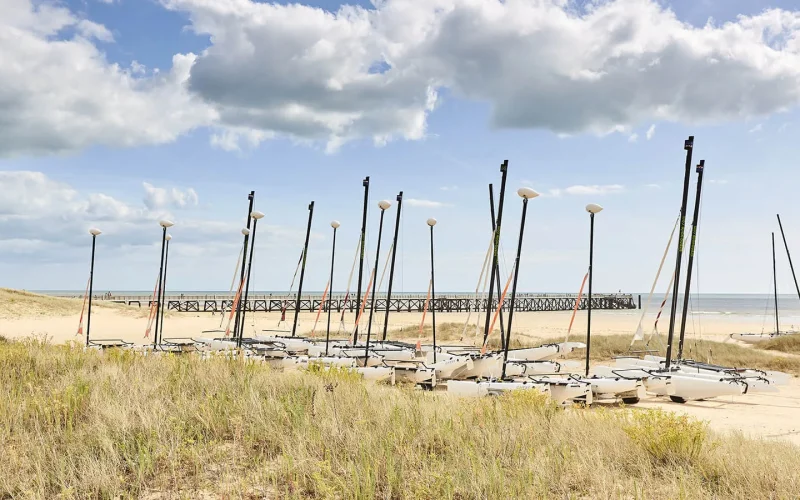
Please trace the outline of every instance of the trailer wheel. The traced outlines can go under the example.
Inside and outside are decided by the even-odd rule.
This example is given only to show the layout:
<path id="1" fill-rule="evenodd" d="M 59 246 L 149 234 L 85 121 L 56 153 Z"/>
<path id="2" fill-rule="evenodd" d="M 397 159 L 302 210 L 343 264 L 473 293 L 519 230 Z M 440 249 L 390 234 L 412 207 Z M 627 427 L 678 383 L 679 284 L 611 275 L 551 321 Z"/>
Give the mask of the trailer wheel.
<path id="1" fill-rule="evenodd" d="M 670 398 L 671 401 L 677 403 L 681 404 L 685 404 L 688 400 L 684 398 L 677 396 L 671 395 Z"/>
<path id="2" fill-rule="evenodd" d="M 640 402 L 640 398 L 638 397 L 624 397 L 623 396 L 622 401 L 625 405 L 634 405 Z"/>

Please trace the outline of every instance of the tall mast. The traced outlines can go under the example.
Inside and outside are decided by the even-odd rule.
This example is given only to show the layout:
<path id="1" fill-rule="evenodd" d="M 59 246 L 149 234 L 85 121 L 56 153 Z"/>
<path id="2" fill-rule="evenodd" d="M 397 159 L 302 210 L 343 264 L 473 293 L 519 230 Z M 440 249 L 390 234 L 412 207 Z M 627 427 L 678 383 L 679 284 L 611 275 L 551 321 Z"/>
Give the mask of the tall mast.
<path id="1" fill-rule="evenodd" d="M 384 320 L 384 324 L 382 336 L 382 340 L 385 341 L 387 337 L 388 323 L 390 308 L 396 257 L 398 236 L 399 230 L 403 193 L 402 191 L 396 196 L 397 204 L 397 212 L 393 240 L 391 261 L 386 303 L 386 308 Z"/>
<path id="2" fill-rule="evenodd" d="M 772 236 L 772 247 L 773 269 L 774 300 L 775 306 L 775 333 L 778 334 L 780 333 L 779 326 L 779 311 L 778 306 L 777 283 L 776 265 L 775 248 L 775 235 L 773 231 Z"/>
<path id="3" fill-rule="evenodd" d="M 363 179 L 362 184 L 364 188 L 364 195 L 362 215 L 362 221 L 360 241 L 360 252 L 356 302 L 357 308 L 361 303 L 361 295 L 363 278 L 363 274 L 365 251 L 365 238 L 367 219 L 369 192 L 369 175 Z M 353 336 L 353 345 L 356 344 L 358 336 L 358 323 L 356 323 Z M 355 312 L 358 316 L 358 311 Z"/>
<path id="4" fill-rule="evenodd" d="M 683 350 L 688 309 L 693 267 L 696 242 L 697 228 L 700 204 L 701 200 L 701 194 L 704 171 L 704 160 L 701 160 L 696 169 L 697 175 L 697 184 L 692 226 L 692 231 L 688 263 L 682 315 L 677 360 L 683 360 Z"/>
<path id="5" fill-rule="evenodd" d="M 797 292 L 800 299 L 800 286 L 799 288 L 793 265 L 791 256 L 788 245 L 782 225 L 780 215 L 776 215 L 778 220 L 781 233 L 784 244 L 789 262 L 792 275 Z"/>
<path id="6" fill-rule="evenodd" d="M 691 169 L 693 146 L 694 136 L 690 136 L 685 142 L 684 148 L 686 152 L 685 173 L 682 200 L 680 215 L 679 234 L 672 299 L 668 337 L 665 368 L 669 369 L 671 362 L 672 348 L 674 333 L 679 287 L 685 231 L 685 224 Z"/>
<path id="7" fill-rule="evenodd" d="M 489 183 L 489 192 L 490 208 L 492 230 L 493 234 L 496 229 L 495 212 L 493 188 L 493 184 Z M 505 338 L 502 308 L 499 312 L 499 318 L 501 337 L 501 348 L 504 349 L 506 340 Z M 499 268 L 495 268 L 496 290 L 499 298 L 500 294 L 501 296 L 500 283 Z"/>
<path id="8" fill-rule="evenodd" d="M 489 292 L 487 302 L 487 309 L 483 345 L 486 345 L 486 341 L 489 335 L 491 312 L 492 311 L 493 293 L 496 273 L 499 273 L 498 268 L 498 259 L 500 235 L 503 211 L 506 182 L 507 176 L 508 160 L 506 160 L 500 165 L 500 170 L 502 175 L 496 227 L 494 237 L 492 266 L 490 270 L 490 277 Z"/>
<path id="9" fill-rule="evenodd" d="M 308 221 L 303 253 L 297 297 L 295 308 L 295 312 L 292 330 L 292 337 L 296 337 L 296 332 L 300 307 L 301 296 L 303 287 L 304 278 L 310 234 L 313 216 L 314 206 L 314 201 L 311 201 L 308 207 L 309 212 Z"/>
<path id="10" fill-rule="evenodd" d="M 248 247 L 251 224 L 251 213 L 253 212 L 253 208 L 255 191 L 251 191 L 248 196 L 249 203 L 248 210 L 246 217 L 246 227 L 248 230 L 244 235 L 241 269 L 241 276 L 240 278 L 242 284 L 245 280 L 245 273 Z M 241 306 L 241 302 L 240 300 L 236 310 L 235 318 L 233 338 L 238 338 L 239 334 L 239 329 Z"/>

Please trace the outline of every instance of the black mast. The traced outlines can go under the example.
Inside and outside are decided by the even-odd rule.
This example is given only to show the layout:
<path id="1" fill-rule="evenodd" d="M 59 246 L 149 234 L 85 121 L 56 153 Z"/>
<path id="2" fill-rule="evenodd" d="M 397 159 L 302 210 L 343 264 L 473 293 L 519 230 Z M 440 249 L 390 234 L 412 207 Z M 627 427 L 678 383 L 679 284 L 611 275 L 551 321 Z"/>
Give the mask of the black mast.
<path id="1" fill-rule="evenodd" d="M 487 310 L 483 343 L 484 346 L 490 333 L 489 331 L 493 298 L 493 292 L 495 284 L 495 273 L 499 273 L 498 266 L 498 259 L 500 236 L 507 174 L 508 160 L 506 160 L 500 165 L 501 177 L 501 184 L 496 227 L 494 234 L 493 256 L 488 297 L 487 302 Z"/>
<path id="2" fill-rule="evenodd" d="M 328 355 L 330 331 L 330 327 L 332 307 L 333 281 L 335 257 L 336 240 L 337 230 L 340 226 L 339 222 L 335 220 L 331 222 L 331 226 L 333 229 L 333 237 L 331 259 L 331 266 L 329 284 L 328 306 L 327 317 L 326 340 L 326 346 L 325 355 Z"/>
<path id="3" fill-rule="evenodd" d="M 247 268 L 245 280 L 244 295 L 240 299 L 240 303 L 242 306 L 240 319 L 241 323 L 239 331 L 239 336 L 235 337 L 237 340 L 237 347 L 241 347 L 243 335 L 244 335 L 246 311 L 249 294 L 249 292 L 252 264 L 256 238 L 257 221 L 265 216 L 260 212 L 254 211 L 251 215 L 253 220 L 250 243 L 250 252 L 249 257 L 247 260 Z"/>
<path id="4" fill-rule="evenodd" d="M 704 171 L 704 160 L 701 160 L 696 169 L 697 175 L 697 184 L 692 226 L 692 231 L 688 263 L 682 315 L 677 360 L 683 360 L 683 349 L 684 343 L 686 322 L 687 318 L 693 267 L 696 241 L 697 228 L 701 198 L 701 194 Z"/>
<path id="5" fill-rule="evenodd" d="M 245 272 L 249 239 L 251 223 L 251 213 L 253 212 L 253 208 L 255 191 L 251 191 L 248 196 L 249 203 L 246 218 L 246 227 L 248 230 L 244 235 L 244 243 L 242 255 L 240 284 L 245 282 Z M 241 308 L 241 299 L 237 305 L 237 309 L 235 315 L 233 338 L 239 338 L 239 323 Z"/>
<path id="6" fill-rule="evenodd" d="M 782 237 L 786 251 L 789 262 L 792 275 L 797 292 L 800 299 L 800 286 L 799 288 L 793 265 L 791 255 L 789 249 L 783 229 L 780 217 L 778 214 L 777 217 Z"/>
<path id="7" fill-rule="evenodd" d="M 493 184 L 489 183 L 489 193 L 490 207 L 492 231 L 494 232 L 496 228 L 493 188 Z M 501 348 L 505 349 L 505 337 L 502 307 L 499 312 L 499 320 L 501 336 Z M 499 297 L 501 295 L 499 269 L 499 267 L 495 269 L 495 274 L 496 290 Z"/>
<path id="8" fill-rule="evenodd" d="M 158 279 L 156 311 L 155 320 L 155 329 L 153 345 L 155 349 L 160 344 L 158 339 L 159 329 L 159 316 L 161 309 L 161 301 L 163 286 L 164 255 L 165 249 L 167 225 L 162 224 L 162 241 L 160 261 L 159 275 Z"/>
<path id="9" fill-rule="evenodd" d="M 85 346 L 89 346 L 92 301 L 93 287 L 93 277 L 95 256 L 96 238 L 101 232 L 98 230 L 93 228 L 89 231 L 92 236 L 92 247 L 90 269 L 90 274 L 88 292 L 88 309 L 87 318 L 86 339 Z"/>
<path id="10" fill-rule="evenodd" d="M 518 245 L 514 268 L 514 276 L 512 288 L 510 308 L 506 333 L 507 337 L 504 342 L 505 346 L 503 350 L 504 353 L 501 379 L 505 379 L 506 373 L 506 369 L 510 340 L 511 328 L 513 319 L 515 298 L 518 278 L 519 274 L 520 261 L 524 232 L 525 223 L 529 198 L 537 196 L 537 194 L 531 190 L 523 188 L 518 192 L 523 198 L 523 204 Z"/>
<path id="11" fill-rule="evenodd" d="M 680 218 L 679 239 L 678 243 L 672 299 L 666 356 L 665 368 L 669 369 L 671 362 L 672 346 L 673 342 L 680 278 L 685 230 L 685 224 L 691 169 L 694 136 L 689 136 L 684 145 L 684 150 L 686 151 L 685 172 Z"/>
<path id="12" fill-rule="evenodd" d="M 309 214 L 308 218 L 307 231 L 305 239 L 301 269 L 296 303 L 295 306 L 295 312 L 292 330 L 292 337 L 295 337 L 298 320 L 304 278 L 310 234 L 313 216 L 314 204 L 314 200 L 308 205 Z"/>
<path id="13" fill-rule="evenodd" d="M 370 341 L 372 322 L 375 305 L 375 299 L 377 283 L 373 283 L 372 289 L 371 302 L 368 326 L 367 327 L 367 337 L 366 341 L 364 365 L 366 368 L 368 360 Z M 385 211 L 390 206 L 389 202 L 382 201 L 379 205 L 381 210 L 380 214 L 378 240 L 377 243 L 375 265 L 374 269 L 376 273 L 378 268 L 382 233 L 382 229 Z"/>
<path id="14" fill-rule="evenodd" d="M 434 365 L 437 361 L 436 324 L 436 318 L 435 314 L 436 310 L 435 303 L 435 278 L 434 255 L 434 227 L 437 222 L 435 218 L 430 218 L 426 221 L 430 228 L 431 265 L 431 281 L 430 285 L 431 289 L 431 301 L 433 346 L 433 359 Z"/>
<path id="15" fill-rule="evenodd" d="M 779 312 L 778 305 L 777 282 L 776 266 L 775 249 L 775 236 L 773 231 L 772 236 L 772 246 L 773 268 L 774 299 L 775 305 L 775 315 L 776 335 L 780 333 L 779 328 Z"/>
<path id="16" fill-rule="evenodd" d="M 168 308 L 168 304 L 165 301 L 168 266 L 169 247 L 171 239 L 171 235 L 167 235 L 166 240 L 166 244 L 164 262 L 163 288 L 162 293 L 162 304 L 165 304 L 165 308 L 160 311 L 160 332 L 159 334 L 161 339 L 163 339 L 163 331 L 164 327 L 163 323 L 164 319 L 164 311 Z M 157 322 L 159 319 L 156 318 Z"/>
<path id="17" fill-rule="evenodd" d="M 589 255 L 588 284 L 587 311 L 587 340 L 586 347 L 585 370 L 585 376 L 589 377 L 590 363 L 591 333 L 592 294 L 593 286 L 593 248 L 594 226 L 594 219 L 596 214 L 603 210 L 601 206 L 594 204 L 590 204 L 585 208 L 590 215 L 590 251 Z"/>
<path id="18" fill-rule="evenodd" d="M 364 188 L 364 195 L 362 217 L 362 221 L 360 241 L 360 249 L 359 266 L 356 303 L 356 314 L 358 315 L 361 302 L 361 297 L 365 251 L 365 241 L 368 209 L 369 189 L 369 175 L 363 179 L 362 184 Z M 356 344 L 358 336 L 358 324 L 356 324 L 354 329 L 353 340 L 353 345 Z"/>
<path id="19" fill-rule="evenodd" d="M 394 273 L 397 248 L 398 235 L 400 224 L 401 209 L 402 203 L 403 193 L 402 191 L 396 196 L 397 204 L 397 213 L 393 241 L 390 271 L 386 302 L 386 309 L 382 336 L 382 340 L 385 341 L 387 337 L 388 323 L 390 308 Z"/>

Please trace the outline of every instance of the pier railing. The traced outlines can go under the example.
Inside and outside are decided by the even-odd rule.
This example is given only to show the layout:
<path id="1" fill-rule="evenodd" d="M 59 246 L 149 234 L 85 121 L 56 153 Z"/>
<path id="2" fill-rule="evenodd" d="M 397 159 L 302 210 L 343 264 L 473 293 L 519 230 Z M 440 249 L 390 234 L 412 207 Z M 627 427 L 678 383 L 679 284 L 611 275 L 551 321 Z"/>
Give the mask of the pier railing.
<path id="1" fill-rule="evenodd" d="M 181 312 L 212 312 L 229 311 L 232 306 L 233 298 L 230 294 L 209 294 L 201 295 L 179 294 L 166 294 L 166 309 Z M 517 295 L 515 302 L 515 310 L 520 312 L 543 311 L 566 311 L 574 309 L 578 294 L 544 294 L 526 293 Z M 473 294 L 456 294 L 440 294 L 429 306 L 439 312 L 462 312 L 487 310 L 487 298 L 478 298 Z M 296 307 L 297 295 L 279 294 L 250 294 L 245 305 L 247 311 L 268 312 L 293 311 Z M 426 299 L 426 294 L 407 294 L 394 295 L 388 305 L 385 297 L 376 296 L 375 311 L 384 311 L 389 307 L 392 312 L 422 312 Z M 632 294 L 594 294 L 592 298 L 592 309 L 604 310 L 636 309 L 636 304 Z M 329 307 L 338 312 L 344 310 L 355 312 L 359 307 L 355 295 L 333 294 L 330 298 L 326 298 L 322 310 L 327 311 Z M 100 295 L 92 300 L 108 301 L 143 307 L 150 306 L 151 297 L 141 296 L 130 296 Z M 300 311 L 315 311 L 319 309 L 322 298 L 321 294 L 308 294 L 300 297 Z M 577 308 L 586 309 L 588 305 L 588 299 L 584 294 Z M 508 310 L 511 304 L 508 299 L 503 306 L 503 310 Z M 496 308 L 498 302 L 495 298 L 492 302 L 492 309 Z"/>

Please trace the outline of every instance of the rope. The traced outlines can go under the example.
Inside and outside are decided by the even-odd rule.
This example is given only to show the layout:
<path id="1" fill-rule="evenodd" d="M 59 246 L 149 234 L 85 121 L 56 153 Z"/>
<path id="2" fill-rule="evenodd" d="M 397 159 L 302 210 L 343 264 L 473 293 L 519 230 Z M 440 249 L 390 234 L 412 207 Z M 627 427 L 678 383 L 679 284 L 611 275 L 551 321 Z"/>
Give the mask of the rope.
<path id="1" fill-rule="evenodd" d="M 638 324 L 632 341 L 631 342 L 631 346 L 638 340 L 644 340 L 643 328 L 642 326 L 650 305 L 661 273 L 672 243 L 680 218 L 677 217 L 670 236 L 662 257 L 656 276 L 654 280 L 646 303 Z M 663 302 L 661 307 L 663 308 Z"/>
<path id="2" fill-rule="evenodd" d="M 355 332 L 359 324 L 364 311 L 371 287 L 373 283 L 375 276 L 375 271 L 377 270 L 373 267 L 370 277 L 366 291 L 364 295 L 360 309 L 354 327 L 353 333 L 355 336 Z"/>
<path id="3" fill-rule="evenodd" d="M 84 311 L 86 307 L 90 282 L 92 278 L 88 278 L 86 288 L 84 296 L 83 303 L 79 320 L 78 330 L 77 328 L 76 336 L 83 335 L 83 321 Z"/>
<path id="4" fill-rule="evenodd" d="M 575 317 L 579 307 L 585 285 L 589 275 L 588 271 L 583 278 L 582 283 L 580 287 L 578 296 L 576 300 L 575 305 L 568 329 L 567 336 L 566 334 L 565 342 L 568 342 L 571 331 Z"/>
<path id="5" fill-rule="evenodd" d="M 433 281 L 429 279 L 429 285 L 426 299 L 424 305 L 422 317 L 419 327 L 418 334 L 417 345 L 417 351 L 421 350 L 421 340 L 423 333 L 425 319 L 431 297 L 431 293 Z"/>
<path id="6" fill-rule="evenodd" d="M 361 235 L 359 234 L 358 242 L 354 256 L 354 257 L 347 283 L 346 292 L 341 314 L 339 328 L 337 334 L 345 327 L 344 320 L 345 315 L 350 296 L 351 284 L 359 254 L 361 241 Z"/>
<path id="7" fill-rule="evenodd" d="M 478 281 L 476 285 L 475 294 L 475 303 L 479 302 L 481 291 L 481 282 L 484 281 L 484 275 L 491 255 L 494 233 L 493 231 L 488 247 Z M 462 332 L 461 339 L 465 338 L 470 318 L 472 312 L 472 301 L 470 301 L 468 313 Z M 480 308 L 478 308 L 478 318 L 480 318 Z M 476 338 L 478 333 L 476 327 Z"/>
<path id="8" fill-rule="evenodd" d="M 514 266 L 512 266 L 512 269 L 502 294 L 498 301 L 498 305 L 495 311 L 491 324 L 489 331 L 490 335 L 494 331 L 494 327 L 499 315 L 501 309 L 504 303 L 504 301 L 513 277 Z M 481 350 L 481 354 L 485 354 L 486 352 L 488 340 L 489 335 L 484 342 Z"/>
<path id="9" fill-rule="evenodd" d="M 240 249 L 240 253 L 238 258 L 228 294 L 231 295 L 233 291 L 240 264 L 241 264 L 244 250 L 243 245 Z M 222 304 L 222 308 L 220 322 L 220 329 L 224 321 L 225 311 L 225 303 L 223 300 Z"/>
<path id="10" fill-rule="evenodd" d="M 487 310 L 488 308 L 488 286 L 492 269 L 492 261 L 491 257 L 493 249 L 494 236 L 495 232 L 493 231 L 489 246 L 488 254 L 484 265 L 485 267 L 483 276 L 483 284 L 481 290 L 481 300 L 487 300 Z M 475 336 L 473 341 L 476 341 L 480 333 L 481 317 L 483 313 L 483 308 L 479 307 L 475 327 Z"/>
<path id="11" fill-rule="evenodd" d="M 291 295 L 297 275 L 302 263 L 304 255 L 305 250 L 304 248 L 301 252 L 292 280 L 288 294 Z M 288 298 L 283 300 L 283 304 L 281 310 L 281 317 L 278 323 L 278 328 L 286 319 L 286 310 L 288 306 Z"/>
<path id="12" fill-rule="evenodd" d="M 376 290 L 377 293 L 380 293 L 390 261 L 392 250 L 395 243 L 391 243 L 387 255 L 386 260 L 381 276 L 380 280 L 378 283 L 378 287 Z M 374 314 L 373 316 L 373 326 L 378 320 Z M 389 305 L 387 300 L 386 307 L 386 313 L 388 313 Z"/>
<path id="13" fill-rule="evenodd" d="M 330 285 L 330 280 L 329 280 L 323 293 L 322 299 L 319 306 L 316 317 L 314 325 L 311 332 L 311 336 L 314 337 L 316 328 L 328 293 Z"/>
<path id="14" fill-rule="evenodd" d="M 148 338 L 152 328 L 156 313 L 157 305 L 156 307 L 158 290 L 159 279 L 157 277 L 153 292 L 152 301 L 151 299 L 148 321 L 144 338 Z"/>
<path id="15" fill-rule="evenodd" d="M 235 315 L 240 300 L 244 285 L 245 280 L 241 280 L 239 287 L 233 301 L 225 331 L 225 337 L 230 337 L 231 323 Z"/>

